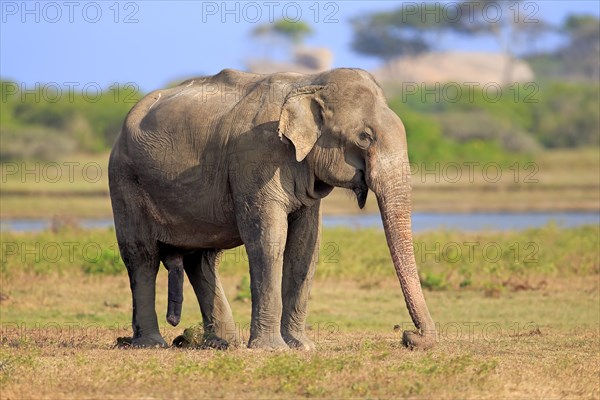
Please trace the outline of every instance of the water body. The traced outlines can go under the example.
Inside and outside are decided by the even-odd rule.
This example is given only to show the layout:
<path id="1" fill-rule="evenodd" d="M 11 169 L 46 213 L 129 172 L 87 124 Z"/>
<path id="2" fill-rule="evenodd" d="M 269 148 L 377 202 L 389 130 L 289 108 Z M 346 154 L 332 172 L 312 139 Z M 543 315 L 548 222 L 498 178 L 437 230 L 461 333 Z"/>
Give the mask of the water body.
<path id="1" fill-rule="evenodd" d="M 496 230 L 496 231 L 517 230 L 538 227 L 554 222 L 561 227 L 572 227 L 590 224 L 595 225 L 600 225 L 600 213 L 592 212 L 570 212 L 566 213 L 538 212 L 534 213 L 414 213 L 412 219 L 413 231 L 418 232 L 440 229 L 467 231 Z M 338 216 L 323 216 L 323 223 L 325 227 L 375 228 L 383 228 L 379 214 L 358 215 Z M 0 230 L 15 232 L 31 232 L 44 230 L 50 227 L 50 221 L 39 219 L 14 219 L 0 221 Z M 113 219 L 84 219 L 79 221 L 81 227 L 88 229 L 113 227 Z"/>
<path id="2" fill-rule="evenodd" d="M 535 213 L 469 213 L 465 214 L 459 213 L 413 213 L 412 220 L 413 231 L 420 232 L 441 229 L 464 231 L 472 231 L 493 230 L 497 231 L 520 230 L 530 228 L 540 227 L 552 222 L 561 227 L 573 227 L 591 224 L 600 225 L 600 213 L 589 212 L 577 213 L 553 213 L 537 212 Z M 337 226 L 357 228 L 383 228 L 379 214 L 344 216 L 323 216 L 324 226 L 332 227 Z"/>

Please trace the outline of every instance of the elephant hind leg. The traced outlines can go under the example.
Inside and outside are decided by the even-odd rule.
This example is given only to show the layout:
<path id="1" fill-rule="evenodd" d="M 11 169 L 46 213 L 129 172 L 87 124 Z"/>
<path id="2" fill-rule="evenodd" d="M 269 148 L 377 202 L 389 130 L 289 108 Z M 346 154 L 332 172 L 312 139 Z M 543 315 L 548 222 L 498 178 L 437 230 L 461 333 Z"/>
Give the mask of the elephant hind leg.
<path id="1" fill-rule="evenodd" d="M 133 314 L 132 319 L 133 337 L 131 343 L 134 347 L 168 347 L 160 333 L 155 308 L 155 294 L 156 278 L 160 264 L 158 248 L 149 241 L 131 240 L 119 240 L 119 246 L 121 255 L 128 272 L 133 302 Z"/>
<path id="2" fill-rule="evenodd" d="M 116 158 L 112 154 L 109 166 L 109 183 L 111 200 L 115 222 L 115 229 L 121 257 L 128 271 L 133 302 L 132 317 L 133 336 L 130 344 L 135 347 L 168 347 L 160 333 L 155 308 L 155 297 L 156 277 L 159 269 L 160 261 L 158 244 L 152 232 L 152 227 L 145 210 L 138 200 L 144 198 L 144 194 L 131 177 L 131 171 Z"/>
<path id="3" fill-rule="evenodd" d="M 217 272 L 222 252 L 215 249 L 198 251 L 184 257 L 184 269 L 198 299 L 203 319 L 204 333 L 204 342 L 202 346 L 222 349 L 231 346 L 238 346 L 241 342 L 238 331 L 233 318 L 232 312 Z"/>

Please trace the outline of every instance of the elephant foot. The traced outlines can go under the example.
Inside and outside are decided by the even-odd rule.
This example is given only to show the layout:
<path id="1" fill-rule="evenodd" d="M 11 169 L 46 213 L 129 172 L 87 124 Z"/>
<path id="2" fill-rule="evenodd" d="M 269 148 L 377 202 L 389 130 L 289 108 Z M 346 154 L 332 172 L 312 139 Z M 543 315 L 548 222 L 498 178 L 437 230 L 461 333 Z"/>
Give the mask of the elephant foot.
<path id="1" fill-rule="evenodd" d="M 200 348 L 204 349 L 226 350 L 231 346 L 229 342 L 223 339 L 213 336 L 209 337 L 205 337 Z"/>
<path id="2" fill-rule="evenodd" d="M 304 334 L 298 335 L 284 335 L 284 340 L 290 348 L 295 349 L 306 351 L 311 351 L 315 350 L 315 343 Z"/>
<path id="3" fill-rule="evenodd" d="M 436 334 L 435 330 L 431 331 L 423 331 L 426 333 L 423 334 L 417 331 L 404 331 L 402 341 L 403 345 L 412 350 L 425 350 L 431 348 L 435 345 L 436 341 Z"/>
<path id="4" fill-rule="evenodd" d="M 222 342 L 226 343 L 228 347 L 240 347 L 242 344 L 242 340 L 238 332 L 236 325 L 232 323 L 228 325 L 224 324 L 219 324 L 213 329 L 205 331 L 203 339 L 205 343 L 206 341 L 212 349 L 212 343 L 218 343 Z"/>
<path id="5" fill-rule="evenodd" d="M 149 336 L 136 338 L 128 337 L 118 337 L 116 345 L 113 347 L 120 348 L 150 348 L 159 347 L 164 348 L 168 347 L 167 343 L 164 340 L 160 335 L 153 335 Z"/>
<path id="6" fill-rule="evenodd" d="M 160 334 L 156 333 L 155 334 L 145 335 L 140 337 L 136 337 L 132 338 L 131 342 L 131 346 L 137 348 L 154 348 L 156 347 L 165 348 L 169 347 L 165 340 L 164 340 Z"/>
<path id="7" fill-rule="evenodd" d="M 289 347 L 280 335 L 262 335 L 264 336 L 259 336 L 250 339 L 248 344 L 248 348 L 253 349 L 259 349 L 275 351 L 281 350 L 285 350 L 289 349 Z"/>

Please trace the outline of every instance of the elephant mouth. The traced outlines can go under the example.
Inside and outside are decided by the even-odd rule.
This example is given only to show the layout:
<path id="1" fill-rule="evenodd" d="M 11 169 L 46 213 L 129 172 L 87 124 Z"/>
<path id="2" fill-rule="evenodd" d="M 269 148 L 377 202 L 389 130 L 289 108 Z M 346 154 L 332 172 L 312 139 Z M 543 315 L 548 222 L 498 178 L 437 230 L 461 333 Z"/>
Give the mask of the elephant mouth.
<path id="1" fill-rule="evenodd" d="M 315 196 L 316 194 L 315 198 L 323 198 L 327 196 L 334 188 L 335 187 L 331 186 L 324 182 L 320 180 L 316 179 L 314 183 L 314 187 L 313 189 Z"/>
<path id="2" fill-rule="evenodd" d="M 363 209 L 366 203 L 367 198 L 368 194 L 368 187 L 366 184 L 363 171 L 359 171 L 358 177 L 358 181 L 352 189 L 356 196 L 359 208 Z"/>
<path id="3" fill-rule="evenodd" d="M 363 209 L 366 203 L 367 198 L 368 194 L 368 189 L 366 188 L 354 188 L 353 190 L 356 196 L 358 203 L 359 209 Z"/>

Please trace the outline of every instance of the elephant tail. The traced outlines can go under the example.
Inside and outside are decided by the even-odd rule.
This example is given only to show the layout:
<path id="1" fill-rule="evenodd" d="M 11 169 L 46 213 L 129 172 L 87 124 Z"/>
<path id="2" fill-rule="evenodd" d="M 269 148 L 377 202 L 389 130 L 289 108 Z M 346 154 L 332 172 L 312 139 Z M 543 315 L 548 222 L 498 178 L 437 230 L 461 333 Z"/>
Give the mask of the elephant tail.
<path id="1" fill-rule="evenodd" d="M 166 319 L 171 326 L 176 326 L 180 323 L 183 299 L 183 288 L 184 274 L 183 259 L 181 255 L 174 256 L 168 256 L 162 261 L 168 271 L 168 303 Z"/>

